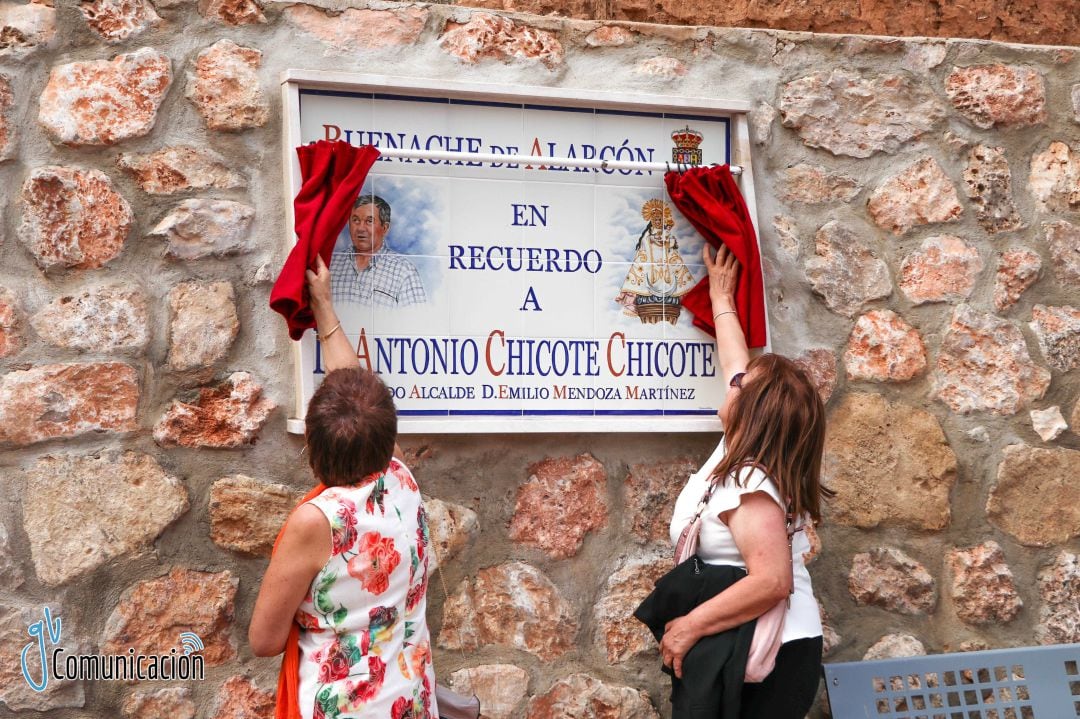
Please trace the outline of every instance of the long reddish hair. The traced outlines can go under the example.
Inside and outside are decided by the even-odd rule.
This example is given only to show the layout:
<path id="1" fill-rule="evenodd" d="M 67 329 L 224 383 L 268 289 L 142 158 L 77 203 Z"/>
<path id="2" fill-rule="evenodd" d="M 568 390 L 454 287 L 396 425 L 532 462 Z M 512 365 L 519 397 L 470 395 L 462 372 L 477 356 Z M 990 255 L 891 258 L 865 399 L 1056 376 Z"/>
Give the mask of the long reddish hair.
<path id="1" fill-rule="evenodd" d="M 730 403 L 726 431 L 727 453 L 713 472 L 711 479 L 726 482 L 734 475 L 736 481 L 749 474 L 737 471 L 744 467 L 760 466 L 775 483 L 796 517 L 806 513 L 816 522 L 820 520 L 821 497 L 830 497 L 835 493 L 819 484 L 825 436 L 825 410 L 819 394 L 805 372 L 788 359 L 776 354 L 766 353 L 752 359 L 748 364 L 741 388 Z"/>

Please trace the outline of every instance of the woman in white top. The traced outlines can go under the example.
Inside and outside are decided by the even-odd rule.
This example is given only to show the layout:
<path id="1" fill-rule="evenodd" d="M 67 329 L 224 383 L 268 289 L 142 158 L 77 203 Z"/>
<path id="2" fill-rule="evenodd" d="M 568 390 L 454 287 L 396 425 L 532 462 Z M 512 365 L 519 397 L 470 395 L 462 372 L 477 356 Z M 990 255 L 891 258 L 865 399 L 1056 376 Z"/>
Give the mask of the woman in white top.
<path id="1" fill-rule="evenodd" d="M 739 265 L 727 248 L 721 248 L 714 259 L 707 245 L 702 256 L 708 270 L 719 365 L 729 389 L 719 413 L 726 435 L 704 466 L 689 479 L 676 503 L 670 529 L 673 544 L 692 517 L 710 482 L 717 485 L 703 514 L 697 556 L 706 563 L 746 567 L 747 577 L 666 626 L 660 648 L 664 663 L 681 678 L 683 658 L 700 638 L 722 632 L 759 616 L 783 599 L 790 598 L 776 667 L 762 683 L 744 684 L 741 716 L 750 719 L 803 719 L 813 702 L 821 673 L 822 632 L 819 610 L 802 557 L 810 548 L 804 532 L 796 531 L 789 544 L 787 526 L 819 521 L 821 496 L 832 494 L 818 483 L 825 435 L 824 407 L 807 374 L 784 357 L 767 353 L 751 360 L 733 300 Z"/>

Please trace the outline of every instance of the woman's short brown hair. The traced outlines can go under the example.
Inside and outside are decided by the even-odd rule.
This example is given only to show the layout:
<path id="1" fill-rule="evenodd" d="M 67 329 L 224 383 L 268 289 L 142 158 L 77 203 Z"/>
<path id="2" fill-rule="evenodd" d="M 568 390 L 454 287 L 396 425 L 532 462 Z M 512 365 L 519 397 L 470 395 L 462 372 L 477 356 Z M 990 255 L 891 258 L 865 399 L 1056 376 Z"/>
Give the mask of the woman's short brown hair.
<path id="1" fill-rule="evenodd" d="M 382 381 L 372 372 L 358 368 L 333 370 L 326 375 L 308 403 L 305 434 L 311 470 L 321 482 L 329 486 L 354 484 L 373 472 L 384 470 L 390 464 L 397 435 L 397 414 L 392 395 Z"/>

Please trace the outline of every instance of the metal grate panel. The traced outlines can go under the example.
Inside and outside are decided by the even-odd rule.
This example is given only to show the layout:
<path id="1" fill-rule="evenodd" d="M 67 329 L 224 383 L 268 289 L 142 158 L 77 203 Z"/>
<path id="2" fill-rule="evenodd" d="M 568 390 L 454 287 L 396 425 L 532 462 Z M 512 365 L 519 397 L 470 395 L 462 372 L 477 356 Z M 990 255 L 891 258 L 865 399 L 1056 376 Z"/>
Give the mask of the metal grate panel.
<path id="1" fill-rule="evenodd" d="M 824 670 L 833 719 L 1080 719 L 1080 644 L 1068 644 L 830 664 L 825 665 Z"/>

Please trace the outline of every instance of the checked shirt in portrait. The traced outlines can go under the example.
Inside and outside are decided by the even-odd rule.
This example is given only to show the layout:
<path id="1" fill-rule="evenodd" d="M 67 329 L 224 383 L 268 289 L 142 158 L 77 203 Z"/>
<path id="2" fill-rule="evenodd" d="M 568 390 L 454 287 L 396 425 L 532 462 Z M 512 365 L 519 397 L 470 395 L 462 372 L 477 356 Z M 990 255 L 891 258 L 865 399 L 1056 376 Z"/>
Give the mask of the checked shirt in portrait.
<path id="1" fill-rule="evenodd" d="M 372 255 L 370 265 L 363 271 L 358 270 L 355 263 L 355 254 L 351 252 L 336 252 L 332 255 L 329 269 L 332 283 L 332 297 L 335 303 L 343 302 L 388 307 L 397 307 L 427 302 L 427 298 L 419 273 L 414 265 L 405 256 L 388 249 L 385 245 Z"/>

